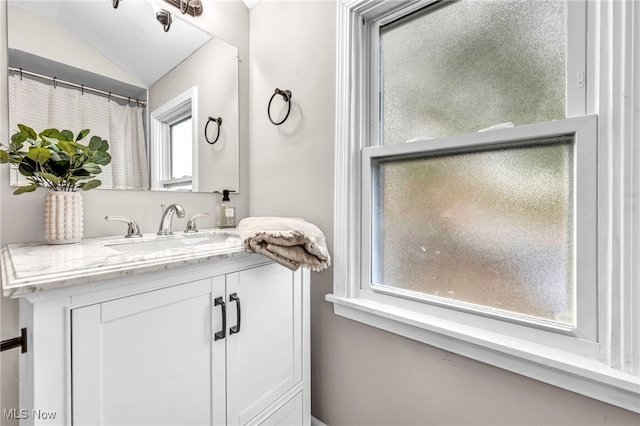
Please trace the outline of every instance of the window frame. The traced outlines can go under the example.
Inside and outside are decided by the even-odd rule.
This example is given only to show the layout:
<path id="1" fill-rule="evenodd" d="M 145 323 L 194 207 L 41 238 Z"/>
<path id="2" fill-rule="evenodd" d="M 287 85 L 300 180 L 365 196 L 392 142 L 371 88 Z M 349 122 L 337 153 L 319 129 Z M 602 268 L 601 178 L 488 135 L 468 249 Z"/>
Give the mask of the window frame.
<path id="1" fill-rule="evenodd" d="M 567 60 L 566 109 L 566 117 L 580 116 L 587 114 L 587 99 L 585 79 L 587 58 L 586 43 L 586 30 L 587 17 L 586 1 L 568 0 L 567 5 L 567 27 L 573 29 L 568 33 L 566 50 L 570 56 Z M 450 0 L 417 0 L 404 7 L 396 7 L 389 11 L 382 11 L 371 15 L 367 18 L 369 23 L 365 41 L 369 44 L 368 58 L 362 58 L 370 64 L 368 76 L 370 93 L 381 93 L 380 84 L 380 43 L 378 35 L 381 27 L 413 13 L 423 8 L 432 6 L 438 3 L 445 3 Z M 380 102 L 380 96 L 372 96 L 370 100 L 369 119 L 371 124 L 380 121 L 380 126 L 372 126 L 367 146 L 377 145 L 374 141 L 380 142 L 380 127 L 383 121 L 379 120 Z M 573 81 L 577 84 L 569 84 Z"/>
<path id="2" fill-rule="evenodd" d="M 632 5 L 622 5 L 609 0 L 598 2 L 579 2 L 584 12 L 583 19 L 572 19 L 578 29 L 570 32 L 568 43 L 577 40 L 588 43 L 587 56 L 568 67 L 568 92 L 577 91 L 580 96 L 567 95 L 567 117 L 584 116 L 576 120 L 595 122 L 593 114 L 598 113 L 597 129 L 588 130 L 599 142 L 593 173 L 599 177 L 590 189 L 598 194 L 591 211 L 595 230 L 591 249 L 597 256 L 590 272 L 590 278 L 597 281 L 594 325 L 586 335 L 577 337 L 566 331 L 553 333 L 532 326 L 524 336 L 513 323 L 486 316 L 474 316 L 474 323 L 461 321 L 457 310 L 435 305 L 426 310 L 415 310 L 415 301 L 393 296 L 393 304 L 384 299 L 391 297 L 361 290 L 368 246 L 367 192 L 371 186 L 362 181 L 371 174 L 367 167 L 379 146 L 371 147 L 370 140 L 378 140 L 378 105 L 375 93 L 377 70 L 367 64 L 377 62 L 373 24 L 382 18 L 411 12 L 432 2 L 428 0 L 393 2 L 369 0 L 340 0 L 338 4 L 335 191 L 334 262 L 333 293 L 325 297 L 334 304 L 336 314 L 450 351 L 634 411 L 639 412 L 640 345 L 634 336 L 640 303 L 622 299 L 639 293 L 637 273 L 623 277 L 614 270 L 619 263 L 630 273 L 628 263 L 633 255 L 638 253 L 638 233 L 625 235 L 624 228 L 640 221 L 639 214 L 630 212 L 623 201 L 617 198 L 614 183 L 625 174 L 611 165 L 611 159 L 619 159 L 611 134 L 613 130 L 625 132 L 629 125 L 613 117 L 605 95 L 614 98 L 622 88 L 633 85 L 606 73 L 612 62 L 632 54 L 638 55 L 638 45 L 626 45 L 611 56 L 602 55 L 599 49 L 609 45 L 609 39 L 619 32 L 627 39 L 640 32 L 640 23 Z M 627 163 L 627 175 L 639 181 L 638 163 Z M 625 30 L 612 23 L 611 16 L 632 22 Z M 527 131 L 531 125 L 507 129 L 506 134 Z M 633 138 L 623 140 L 624 149 L 633 149 Z M 615 235 L 621 240 L 621 255 L 616 254 Z M 480 139 L 488 136 L 480 134 L 460 136 Z M 597 30 L 586 32 L 586 22 Z M 540 336 L 556 336 L 548 342 Z M 623 315 L 618 315 L 617 308 L 625 308 Z M 636 86 L 635 103 L 640 104 Z M 632 112 L 625 117 L 633 123 Z M 561 126 L 575 120 L 563 120 Z M 632 69 L 633 60 L 625 65 Z"/>
<path id="3" fill-rule="evenodd" d="M 512 128 L 408 143 L 401 145 L 366 147 L 362 149 L 362 251 L 364 255 L 362 259 L 361 282 L 357 292 L 360 297 L 398 306 L 396 298 L 403 298 L 414 302 L 402 304 L 427 315 L 435 311 L 435 307 L 453 311 L 439 313 L 469 327 L 483 318 L 484 327 L 499 331 L 512 337 L 525 336 L 532 341 L 545 339 L 557 347 L 576 350 L 579 344 L 579 353 L 588 356 L 598 356 L 597 348 L 594 344 L 598 339 L 597 315 L 596 248 L 596 188 L 597 116 L 591 115 L 563 120 L 519 126 Z M 372 275 L 373 235 L 373 191 L 374 185 L 372 163 L 378 159 L 470 152 L 481 152 L 486 149 L 517 147 L 561 135 L 572 135 L 574 164 L 573 177 L 573 215 L 575 234 L 573 244 L 573 261 L 576 319 L 574 327 L 491 309 L 456 301 L 438 300 L 434 297 L 426 295 L 421 298 L 411 297 L 400 290 L 384 289 L 373 285 Z"/>
<path id="4" fill-rule="evenodd" d="M 197 87 L 192 87 L 155 110 L 151 114 L 151 159 L 152 163 L 151 190 L 176 190 L 171 187 L 192 183 L 190 191 L 194 192 L 198 190 L 198 160 L 197 115 L 198 94 Z M 171 178 L 171 125 L 180 121 L 191 116 L 193 141 L 192 148 L 192 175 L 179 178 Z"/>

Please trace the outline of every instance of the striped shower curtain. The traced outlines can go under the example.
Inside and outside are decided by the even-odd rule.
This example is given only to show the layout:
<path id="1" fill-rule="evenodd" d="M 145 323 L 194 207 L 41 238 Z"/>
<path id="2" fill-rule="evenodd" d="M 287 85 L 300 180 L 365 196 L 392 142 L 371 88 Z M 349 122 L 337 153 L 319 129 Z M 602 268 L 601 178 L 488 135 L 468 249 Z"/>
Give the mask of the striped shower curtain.
<path id="1" fill-rule="evenodd" d="M 15 74 L 9 76 L 9 123 L 10 135 L 18 131 L 18 124 L 24 124 L 39 132 L 47 128 L 68 129 L 76 135 L 83 129 L 90 129 L 89 137 L 96 135 L 108 141 L 112 158 L 111 164 L 102 167 L 103 171 L 98 177 L 102 182 L 102 188 L 111 189 L 149 189 L 149 175 L 143 121 L 143 108 L 136 105 L 130 106 L 102 96 L 67 87 L 61 84 L 55 85 Z M 12 168 L 10 181 L 12 185 L 27 183 L 17 171 Z"/>

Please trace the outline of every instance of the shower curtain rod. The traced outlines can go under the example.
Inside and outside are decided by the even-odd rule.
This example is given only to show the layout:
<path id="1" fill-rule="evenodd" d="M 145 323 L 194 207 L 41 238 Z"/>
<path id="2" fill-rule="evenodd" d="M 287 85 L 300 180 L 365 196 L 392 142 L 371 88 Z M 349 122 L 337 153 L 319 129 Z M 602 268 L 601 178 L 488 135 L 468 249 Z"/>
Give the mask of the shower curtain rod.
<path id="1" fill-rule="evenodd" d="M 17 73 L 21 75 L 28 75 L 48 80 L 54 82 L 54 86 L 58 83 L 70 86 L 75 88 L 105 96 L 111 98 L 115 98 L 131 102 L 137 103 L 137 106 L 146 107 L 146 101 L 142 100 L 134 99 L 130 97 L 114 94 L 113 93 L 94 88 L 71 82 L 53 77 L 48 76 L 25 70 L 21 68 L 8 67 L 9 71 Z"/>

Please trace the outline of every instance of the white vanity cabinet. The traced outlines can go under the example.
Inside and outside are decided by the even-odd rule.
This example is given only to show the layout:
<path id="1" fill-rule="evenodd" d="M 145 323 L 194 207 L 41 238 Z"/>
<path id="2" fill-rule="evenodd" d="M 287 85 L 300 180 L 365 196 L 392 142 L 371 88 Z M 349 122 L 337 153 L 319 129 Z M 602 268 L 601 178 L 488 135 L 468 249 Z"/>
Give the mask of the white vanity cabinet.
<path id="1" fill-rule="evenodd" d="M 225 277 L 221 276 L 187 283 L 71 310 L 72 414 L 73 424 L 82 425 L 162 424 L 173 425 L 225 424 L 225 340 L 213 341 L 212 327 L 219 327 L 220 319 L 212 309 L 214 299 L 225 297 Z"/>
<path id="2" fill-rule="evenodd" d="M 243 255 L 238 257 L 26 295 L 21 300 L 21 322 L 30 330 L 29 349 L 21 361 L 21 405 L 31 414 L 21 422 L 28 424 L 121 425 L 189 425 L 310 424 L 309 365 L 309 273 L 306 269 L 293 272 L 256 255 Z M 56 413 L 56 419 L 37 419 L 37 410 Z"/>

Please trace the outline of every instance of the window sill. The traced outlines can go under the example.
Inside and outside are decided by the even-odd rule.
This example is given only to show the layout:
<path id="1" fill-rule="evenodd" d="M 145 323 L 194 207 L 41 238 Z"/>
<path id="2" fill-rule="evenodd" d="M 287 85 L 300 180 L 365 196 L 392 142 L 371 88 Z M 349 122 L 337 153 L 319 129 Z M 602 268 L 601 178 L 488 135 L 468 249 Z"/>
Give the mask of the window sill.
<path id="1" fill-rule="evenodd" d="M 611 368 L 597 360 L 591 359 L 546 346 L 468 326 L 361 298 L 346 298 L 328 294 L 325 299 L 334 304 L 334 312 L 338 315 L 372 326 L 491 365 L 639 413 L 640 413 L 640 384 L 637 377 Z"/>

